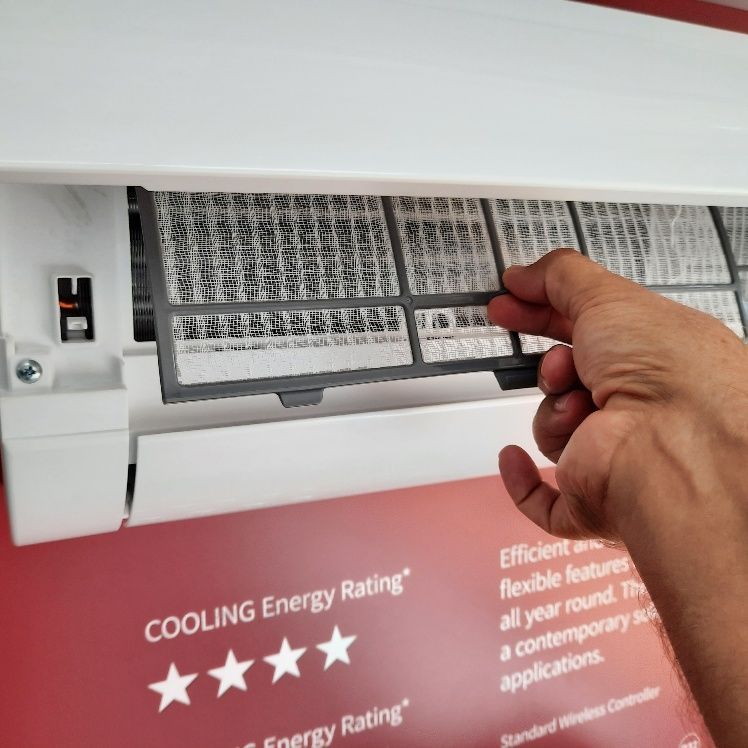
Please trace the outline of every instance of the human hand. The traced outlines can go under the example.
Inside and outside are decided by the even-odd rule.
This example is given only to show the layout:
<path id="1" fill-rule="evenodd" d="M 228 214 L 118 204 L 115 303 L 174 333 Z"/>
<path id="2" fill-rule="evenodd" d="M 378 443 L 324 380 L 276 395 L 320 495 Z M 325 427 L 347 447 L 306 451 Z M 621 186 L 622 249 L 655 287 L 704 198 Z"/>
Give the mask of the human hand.
<path id="1" fill-rule="evenodd" d="M 543 529 L 560 537 L 599 537 L 626 541 L 624 524 L 645 512 L 668 508 L 652 503 L 666 501 L 679 480 L 697 480 L 713 474 L 720 452 L 734 446 L 738 455 L 745 446 L 745 418 L 735 418 L 735 399 L 746 400 L 748 364 L 745 345 L 719 321 L 649 291 L 606 270 L 572 250 L 555 250 L 528 268 L 512 267 L 503 275 L 508 294 L 493 298 L 487 310 L 491 321 L 508 329 L 547 336 L 574 345 L 553 347 L 542 359 L 539 369 L 539 386 L 546 396 L 534 417 L 533 432 L 540 451 L 557 464 L 557 489 L 542 480 L 531 458 L 518 446 L 507 447 L 500 452 L 500 471 L 508 492 L 522 512 Z"/>

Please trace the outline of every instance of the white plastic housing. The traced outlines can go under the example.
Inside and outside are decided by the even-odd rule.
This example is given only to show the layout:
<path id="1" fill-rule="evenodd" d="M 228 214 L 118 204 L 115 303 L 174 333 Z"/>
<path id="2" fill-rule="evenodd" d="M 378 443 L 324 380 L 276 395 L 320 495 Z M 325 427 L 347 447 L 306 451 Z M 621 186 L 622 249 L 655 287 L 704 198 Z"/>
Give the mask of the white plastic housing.
<path id="1" fill-rule="evenodd" d="M 128 515 L 134 524 L 494 473 L 496 451 L 509 441 L 533 450 L 529 424 L 539 397 L 501 394 L 490 372 L 330 389 L 314 409 L 284 409 L 274 395 L 162 405 L 154 344 L 133 341 L 126 184 L 156 189 L 352 193 L 748 205 L 744 154 L 748 153 L 748 99 L 742 95 L 748 62 L 745 36 L 558 0 L 438 0 L 381 2 L 220 0 L 209 7 L 132 0 L 126 8 L 84 0 L 60 13 L 52 0 L 7 5 L 0 28 L 0 96 L 4 113 L 0 143 L 0 427 L 5 478 L 14 539 L 19 544 L 115 530 Z M 92 278 L 96 340 L 61 342 L 54 284 L 59 276 Z M 31 385 L 16 378 L 16 365 L 28 357 L 42 364 L 43 376 Z M 137 465 L 135 487 L 127 500 L 128 465 Z"/>
<path id="2" fill-rule="evenodd" d="M 126 8 L 93 0 L 79 0 L 60 13 L 55 0 L 5 3 L 0 31 L 0 99 L 5 113 L 0 148 L 0 178 L 73 184 L 135 184 L 158 189 L 539 197 L 746 205 L 745 154 L 748 150 L 748 97 L 744 96 L 748 51 L 744 35 L 573 2 L 554 0 L 319 0 L 219 0 L 206 6 L 176 1 L 131 0 Z"/>

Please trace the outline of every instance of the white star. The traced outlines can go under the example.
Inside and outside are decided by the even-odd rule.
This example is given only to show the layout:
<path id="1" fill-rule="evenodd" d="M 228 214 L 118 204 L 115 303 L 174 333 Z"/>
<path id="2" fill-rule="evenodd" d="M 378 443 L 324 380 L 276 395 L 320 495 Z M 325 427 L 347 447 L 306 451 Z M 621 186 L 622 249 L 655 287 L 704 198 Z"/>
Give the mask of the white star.
<path id="1" fill-rule="evenodd" d="M 161 694 L 161 699 L 159 707 L 159 714 L 170 704 L 175 701 L 186 705 L 190 705 L 190 700 L 186 690 L 197 677 L 197 673 L 186 675 L 180 675 L 174 663 L 171 663 L 169 669 L 166 679 L 162 681 L 153 683 L 148 685 L 149 689 Z"/>
<path id="2" fill-rule="evenodd" d="M 232 687 L 245 691 L 247 690 L 244 674 L 253 664 L 255 660 L 237 661 L 232 649 L 230 649 L 227 655 L 225 664 L 221 667 L 215 668 L 208 671 L 210 676 L 220 681 L 217 696 L 219 698 L 228 690 Z"/>
<path id="3" fill-rule="evenodd" d="M 324 643 L 318 644 L 317 648 L 326 654 L 326 658 L 324 670 L 327 670 L 334 662 L 339 661 L 346 664 L 350 664 L 348 649 L 357 637 L 354 635 L 343 637 L 337 625 L 334 628 L 330 641 Z"/>
<path id="4" fill-rule="evenodd" d="M 275 668 L 272 683 L 274 684 L 285 674 L 289 674 L 300 678 L 300 673 L 297 662 L 300 657 L 305 653 L 306 647 L 296 649 L 292 649 L 287 639 L 284 637 L 279 653 L 264 657 L 264 661 Z"/>

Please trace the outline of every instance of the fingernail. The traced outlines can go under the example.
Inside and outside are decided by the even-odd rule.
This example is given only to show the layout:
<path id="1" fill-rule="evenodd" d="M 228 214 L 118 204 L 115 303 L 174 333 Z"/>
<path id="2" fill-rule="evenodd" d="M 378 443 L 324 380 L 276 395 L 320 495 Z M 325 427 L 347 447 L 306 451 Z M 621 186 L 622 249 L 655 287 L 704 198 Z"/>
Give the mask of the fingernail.
<path id="1" fill-rule="evenodd" d="M 505 279 L 509 276 L 513 275 L 522 270 L 522 266 L 517 265 L 513 265 L 505 269 L 502 278 Z"/>
<path id="2" fill-rule="evenodd" d="M 544 383 L 546 380 L 544 374 L 543 376 L 543 371 L 546 365 L 547 357 L 548 356 L 544 355 L 543 356 L 540 362 L 539 371 L 539 377 Z"/>
<path id="3" fill-rule="evenodd" d="M 559 397 L 555 400 L 553 406 L 556 411 L 560 412 L 564 412 L 567 410 L 569 402 L 573 392 L 568 392 Z"/>

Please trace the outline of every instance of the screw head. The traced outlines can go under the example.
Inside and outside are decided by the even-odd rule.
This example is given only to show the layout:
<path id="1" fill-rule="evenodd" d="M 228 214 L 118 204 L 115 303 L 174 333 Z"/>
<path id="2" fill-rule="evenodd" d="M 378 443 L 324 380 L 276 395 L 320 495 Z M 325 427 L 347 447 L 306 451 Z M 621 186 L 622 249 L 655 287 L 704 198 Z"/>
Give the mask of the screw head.
<path id="1" fill-rule="evenodd" d="M 27 359 L 22 361 L 17 365 L 16 370 L 17 377 L 23 382 L 31 384 L 36 382 L 42 377 L 43 369 L 40 363 L 32 359 Z"/>

